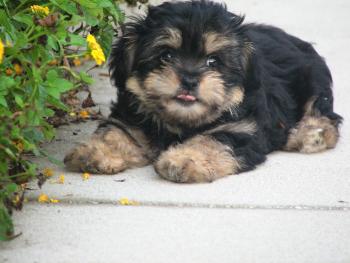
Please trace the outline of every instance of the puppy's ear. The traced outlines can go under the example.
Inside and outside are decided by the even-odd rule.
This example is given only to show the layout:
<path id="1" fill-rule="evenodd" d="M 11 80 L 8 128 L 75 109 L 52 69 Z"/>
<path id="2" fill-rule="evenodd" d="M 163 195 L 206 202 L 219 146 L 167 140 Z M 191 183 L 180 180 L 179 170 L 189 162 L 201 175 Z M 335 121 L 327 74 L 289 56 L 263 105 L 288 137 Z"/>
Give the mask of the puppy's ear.
<path id="1" fill-rule="evenodd" d="M 113 46 L 110 57 L 109 68 L 110 73 L 112 81 L 113 81 L 115 86 L 117 86 L 119 91 L 123 91 L 125 88 L 125 83 L 132 70 L 136 48 L 137 48 L 137 35 L 135 32 L 135 25 L 130 23 L 122 28 L 121 36 Z"/>

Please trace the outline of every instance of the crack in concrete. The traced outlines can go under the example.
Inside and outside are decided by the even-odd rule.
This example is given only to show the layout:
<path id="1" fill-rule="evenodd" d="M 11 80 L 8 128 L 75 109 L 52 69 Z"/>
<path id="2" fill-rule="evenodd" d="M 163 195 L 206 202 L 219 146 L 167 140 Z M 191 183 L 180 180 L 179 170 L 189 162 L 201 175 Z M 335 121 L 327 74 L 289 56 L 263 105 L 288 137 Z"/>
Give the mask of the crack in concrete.
<path id="1" fill-rule="evenodd" d="M 106 205 L 121 206 L 148 207 L 175 208 L 196 208 L 219 209 L 238 209 L 261 210 L 295 210 L 318 211 L 350 211 L 350 206 L 338 206 L 316 205 L 266 205 L 252 204 L 254 205 L 246 204 L 212 204 L 202 203 L 180 202 L 153 201 L 145 201 L 129 200 L 130 205 L 122 204 L 118 200 L 98 199 L 94 199 L 94 200 L 82 198 L 80 199 L 66 199 L 60 199 L 58 204 L 54 205 Z M 38 202 L 37 199 L 31 198 L 27 201 L 32 202 Z"/>

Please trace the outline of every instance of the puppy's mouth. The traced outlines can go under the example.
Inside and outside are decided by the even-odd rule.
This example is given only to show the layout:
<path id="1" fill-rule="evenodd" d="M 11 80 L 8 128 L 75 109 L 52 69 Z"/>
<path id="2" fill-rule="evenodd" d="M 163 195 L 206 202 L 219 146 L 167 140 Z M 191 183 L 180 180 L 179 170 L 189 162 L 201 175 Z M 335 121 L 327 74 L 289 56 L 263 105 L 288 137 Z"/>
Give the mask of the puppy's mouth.
<path id="1" fill-rule="evenodd" d="M 186 90 L 182 90 L 175 98 L 177 101 L 181 103 L 186 105 L 195 103 L 197 100 L 197 98 L 192 94 L 188 91 Z"/>

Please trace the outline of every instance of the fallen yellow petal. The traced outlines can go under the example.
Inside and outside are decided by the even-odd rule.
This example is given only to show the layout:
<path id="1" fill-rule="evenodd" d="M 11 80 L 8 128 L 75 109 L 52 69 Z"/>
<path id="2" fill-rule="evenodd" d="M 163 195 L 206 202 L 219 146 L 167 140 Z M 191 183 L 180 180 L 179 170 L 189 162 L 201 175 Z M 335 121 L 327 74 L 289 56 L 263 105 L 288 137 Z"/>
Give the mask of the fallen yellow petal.
<path id="1" fill-rule="evenodd" d="M 89 116 L 89 112 L 85 110 L 82 110 L 82 112 L 81 110 L 79 114 L 81 118 L 88 118 Z"/>
<path id="2" fill-rule="evenodd" d="M 39 199 L 38 197 L 38 202 L 43 203 L 48 203 L 49 201 L 49 197 L 45 194 L 40 194 Z"/>
<path id="3" fill-rule="evenodd" d="M 127 198 L 122 198 L 117 202 L 121 205 L 139 205 L 139 203 L 135 201 L 131 200 L 130 200 Z"/>
<path id="4" fill-rule="evenodd" d="M 61 176 L 60 174 L 58 181 L 56 181 L 60 184 L 64 184 L 65 180 L 65 176 L 62 174 Z"/>
<path id="5" fill-rule="evenodd" d="M 55 199 L 50 199 L 50 202 L 53 203 L 59 203 L 59 200 Z"/>
<path id="6" fill-rule="evenodd" d="M 13 204 L 18 205 L 20 202 L 20 197 L 17 193 L 16 195 L 13 200 L 12 199 Z"/>
<path id="7" fill-rule="evenodd" d="M 82 176 L 83 180 L 88 180 L 90 178 L 90 174 L 88 173 L 83 173 Z"/>
<path id="8" fill-rule="evenodd" d="M 81 62 L 79 58 L 75 58 L 73 61 L 74 66 L 78 67 L 79 66 L 81 65 Z"/>
<path id="9" fill-rule="evenodd" d="M 46 168 L 43 170 L 43 174 L 48 177 L 51 177 L 53 174 L 53 170 L 49 168 Z"/>

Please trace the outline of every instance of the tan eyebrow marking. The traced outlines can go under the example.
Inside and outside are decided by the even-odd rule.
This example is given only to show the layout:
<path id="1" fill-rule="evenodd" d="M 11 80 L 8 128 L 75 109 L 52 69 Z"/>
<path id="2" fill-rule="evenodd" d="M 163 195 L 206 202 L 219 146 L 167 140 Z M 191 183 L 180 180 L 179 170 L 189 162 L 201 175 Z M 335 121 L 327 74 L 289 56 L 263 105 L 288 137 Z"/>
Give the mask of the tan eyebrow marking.
<path id="1" fill-rule="evenodd" d="M 205 51 L 207 55 L 208 54 L 213 53 L 225 47 L 229 46 L 233 46 L 237 44 L 239 44 L 231 37 L 227 37 L 221 34 L 219 34 L 215 32 L 208 32 L 204 34 L 203 38 Z"/>
<path id="2" fill-rule="evenodd" d="M 175 49 L 180 48 L 182 44 L 182 36 L 181 32 L 177 29 L 173 28 L 166 28 L 161 31 L 159 36 L 152 42 L 155 43 L 151 46 L 156 47 L 166 45 L 171 47 Z"/>

